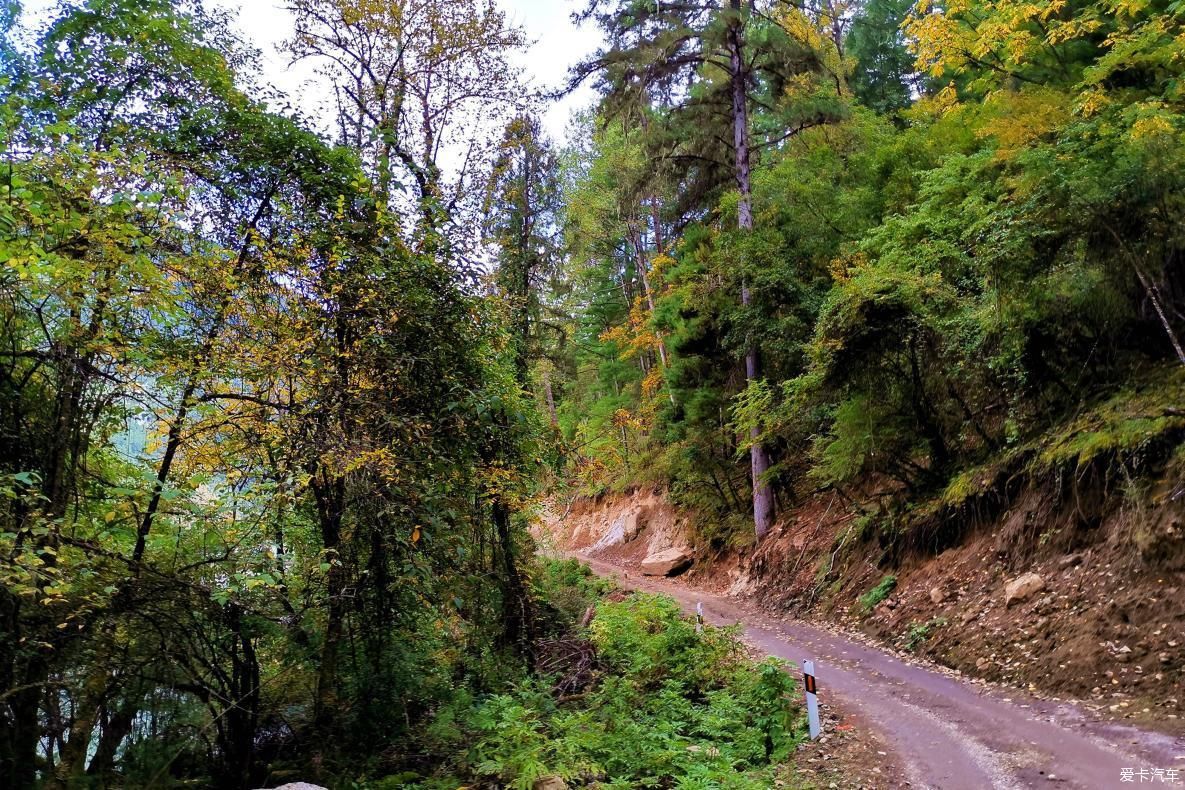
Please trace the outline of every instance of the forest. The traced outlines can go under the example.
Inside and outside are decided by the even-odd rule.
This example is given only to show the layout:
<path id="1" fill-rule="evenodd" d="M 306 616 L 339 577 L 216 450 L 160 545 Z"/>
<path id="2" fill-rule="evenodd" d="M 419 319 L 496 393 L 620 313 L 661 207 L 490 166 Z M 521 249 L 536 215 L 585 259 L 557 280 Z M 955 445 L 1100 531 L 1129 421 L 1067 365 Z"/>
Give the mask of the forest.
<path id="1" fill-rule="evenodd" d="M 544 503 L 653 485 L 696 514 L 695 538 L 707 552 L 751 548 L 812 492 L 834 491 L 864 509 L 863 538 L 884 562 L 958 542 L 966 513 L 1020 480 L 1051 479 L 1068 491 L 1093 474 L 1137 497 L 1150 470 L 1185 472 L 1185 6 L 1162 0 L 583 0 L 570 10 L 605 41 L 545 96 L 529 88 L 514 56 L 531 42 L 495 0 L 288 0 L 295 27 L 284 57 L 315 65 L 332 98 L 333 118 L 312 120 L 260 76 L 259 55 L 223 12 L 195 0 L 66 1 L 34 26 L 15 0 L 0 1 L 0 787 L 256 787 L 298 777 L 345 788 L 569 787 L 768 788 L 789 770 L 804 730 L 795 683 L 776 662 L 754 663 L 732 629 L 697 629 L 668 598 L 623 594 L 573 562 L 538 555 L 531 529 Z M 549 139 L 539 118 L 548 101 L 591 84 L 599 99 L 572 117 L 567 141 Z"/>

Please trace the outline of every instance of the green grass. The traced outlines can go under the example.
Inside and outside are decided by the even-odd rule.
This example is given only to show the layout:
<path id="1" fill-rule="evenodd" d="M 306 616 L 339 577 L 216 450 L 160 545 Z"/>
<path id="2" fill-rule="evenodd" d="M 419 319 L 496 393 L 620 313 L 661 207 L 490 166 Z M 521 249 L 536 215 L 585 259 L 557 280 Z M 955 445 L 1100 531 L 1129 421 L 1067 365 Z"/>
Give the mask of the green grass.
<path id="1" fill-rule="evenodd" d="M 895 575 L 890 574 L 883 577 L 881 581 L 873 588 L 858 598 L 862 611 L 866 614 L 872 611 L 875 607 L 886 599 L 896 587 L 897 579 Z"/>
<path id="2" fill-rule="evenodd" d="M 935 629 L 947 625 L 947 619 L 939 617 L 924 623 L 916 623 L 912 624 L 905 637 L 904 644 L 906 650 L 912 652 L 918 647 L 929 639 Z"/>

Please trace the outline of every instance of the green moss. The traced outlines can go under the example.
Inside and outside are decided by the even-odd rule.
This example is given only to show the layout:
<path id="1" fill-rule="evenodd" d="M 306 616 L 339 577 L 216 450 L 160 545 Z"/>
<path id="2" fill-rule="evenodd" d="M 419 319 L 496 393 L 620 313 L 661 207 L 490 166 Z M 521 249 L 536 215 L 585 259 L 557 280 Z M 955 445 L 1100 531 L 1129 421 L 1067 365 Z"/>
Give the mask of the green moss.
<path id="1" fill-rule="evenodd" d="M 977 468 L 965 471 L 953 477 L 940 497 L 944 504 L 956 506 L 978 491 L 978 477 L 976 473 L 983 471 Z"/>
<path id="2" fill-rule="evenodd" d="M 1039 470 L 1073 467 L 1079 468 L 1101 457 L 1126 457 L 1177 431 L 1185 430 L 1185 416 L 1171 411 L 1179 408 L 1185 391 L 1185 368 L 1174 366 L 1142 381 L 1139 386 L 1122 390 L 1074 419 L 1049 432 L 1039 440 L 1039 451 L 1035 462 Z"/>
<path id="3" fill-rule="evenodd" d="M 1185 395 L 1185 368 L 1164 368 L 1085 410 L 1073 418 L 1053 427 L 1024 444 L 1009 449 L 983 463 L 955 474 L 938 497 L 915 504 L 912 513 L 914 521 L 961 507 L 993 486 L 1003 474 L 1010 475 L 1025 471 L 1022 465 L 1028 462 L 1027 473 L 1033 476 L 1059 469 L 1080 468 L 1098 459 L 1108 457 L 1124 459 L 1160 440 L 1173 441 L 1173 433 L 1185 430 L 1185 415 L 1174 413 Z"/>

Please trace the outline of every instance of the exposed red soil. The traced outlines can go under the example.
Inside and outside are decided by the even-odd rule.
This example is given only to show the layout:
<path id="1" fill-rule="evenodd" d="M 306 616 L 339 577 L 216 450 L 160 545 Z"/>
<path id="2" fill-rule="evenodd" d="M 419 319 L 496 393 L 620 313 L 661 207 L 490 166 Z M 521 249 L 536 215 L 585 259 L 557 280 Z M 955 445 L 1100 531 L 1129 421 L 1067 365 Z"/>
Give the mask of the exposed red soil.
<path id="1" fill-rule="evenodd" d="M 1056 786 L 1086 789 L 1116 786 L 1123 770 L 1174 766 L 1182 744 L 1170 736 L 1093 717 L 1076 705 L 1042 700 L 1017 689 L 970 680 L 957 671 L 941 669 L 916 659 L 905 659 L 837 630 L 762 612 L 752 600 L 739 600 L 702 590 L 685 577 L 667 579 L 629 574 L 621 581 L 627 587 L 669 594 L 689 613 L 701 610 L 709 625 L 733 625 L 755 652 L 794 662 L 806 659 L 815 661 L 820 701 L 839 705 L 843 724 L 853 712 L 868 723 L 859 738 L 878 733 L 889 746 L 864 752 L 867 762 L 850 774 L 817 774 L 815 786 L 860 787 L 1007 788 Z M 793 769 L 816 767 L 826 771 L 830 755 L 825 752 L 821 758 L 799 755 Z M 618 567 L 586 557 L 596 573 L 615 574 Z M 839 735 L 841 724 L 824 716 L 824 736 Z M 792 773 L 787 787 L 801 787 L 800 783 Z"/>
<path id="2" fill-rule="evenodd" d="M 863 633 L 889 648 L 934 660 L 970 676 L 1012 685 L 1049 696 L 1081 699 L 1097 715 L 1127 719 L 1171 733 L 1185 734 L 1185 573 L 1177 560 L 1181 518 L 1173 503 L 1150 514 L 1117 510 L 1084 526 L 1081 517 L 1032 492 L 1016 501 L 1008 511 L 967 531 L 960 545 L 933 556 L 911 554 L 890 568 L 874 536 L 861 536 L 857 514 L 835 494 L 819 495 L 804 502 L 755 549 L 700 556 L 687 577 L 701 588 L 752 600 L 771 612 L 824 621 Z M 634 569 L 655 546 L 663 548 L 686 539 L 678 530 L 691 520 L 652 492 L 576 502 L 561 523 L 562 507 L 544 519 L 549 539 L 562 549 L 588 551 L 618 515 L 633 510 L 643 514 L 638 538 L 589 553 L 620 568 Z M 1024 601 L 1005 606 L 1005 584 L 1029 571 L 1041 575 L 1045 588 Z M 898 581 L 889 598 L 867 613 L 857 600 L 891 573 Z M 1157 567 L 1147 562 L 1147 545 L 1156 544 Z"/>

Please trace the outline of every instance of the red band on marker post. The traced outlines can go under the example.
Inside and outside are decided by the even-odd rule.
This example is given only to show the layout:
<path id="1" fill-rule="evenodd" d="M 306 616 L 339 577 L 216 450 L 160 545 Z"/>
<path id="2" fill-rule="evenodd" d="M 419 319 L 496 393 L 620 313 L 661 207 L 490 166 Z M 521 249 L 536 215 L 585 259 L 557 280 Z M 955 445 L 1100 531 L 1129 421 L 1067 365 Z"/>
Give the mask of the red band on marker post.
<path id="1" fill-rule="evenodd" d="M 808 674 L 803 674 L 805 691 L 812 694 L 817 693 L 816 688 L 816 683 L 814 675 Z"/>

